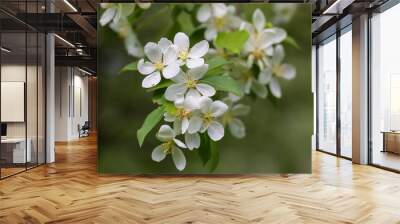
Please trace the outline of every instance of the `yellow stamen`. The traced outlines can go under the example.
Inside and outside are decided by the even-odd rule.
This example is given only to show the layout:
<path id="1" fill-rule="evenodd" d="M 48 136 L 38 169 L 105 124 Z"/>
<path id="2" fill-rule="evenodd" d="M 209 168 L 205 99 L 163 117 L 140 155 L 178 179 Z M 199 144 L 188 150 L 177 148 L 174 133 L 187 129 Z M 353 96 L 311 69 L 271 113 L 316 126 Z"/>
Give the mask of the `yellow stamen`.
<path id="1" fill-rule="evenodd" d="M 264 54 L 264 52 L 262 50 L 258 49 L 255 50 L 251 53 L 254 57 L 255 59 L 259 60 L 263 58 Z"/>
<path id="2" fill-rule="evenodd" d="M 186 51 L 183 51 L 179 52 L 179 53 L 178 57 L 182 60 L 186 60 L 188 57 L 188 52 Z"/>
<path id="3" fill-rule="evenodd" d="M 162 144 L 162 148 L 163 148 L 165 154 L 170 154 L 172 150 L 172 143 L 173 145 L 172 141 L 168 141 L 168 142 Z"/>
<path id="4" fill-rule="evenodd" d="M 279 77 L 281 77 L 282 72 L 283 74 L 283 70 L 282 66 L 278 65 L 279 66 L 275 66 L 273 69 L 273 74 L 274 74 Z"/>
<path id="5" fill-rule="evenodd" d="M 186 87 L 189 88 L 195 88 L 198 82 L 198 80 L 188 80 L 186 83 Z"/>
<path id="6" fill-rule="evenodd" d="M 159 63 L 155 63 L 155 65 L 154 65 L 157 71 L 158 70 L 162 70 L 164 68 L 164 64 L 161 62 L 157 62 Z"/>
<path id="7" fill-rule="evenodd" d="M 218 18 L 215 18 L 214 22 L 215 28 L 218 30 L 222 30 L 220 29 L 224 28 L 226 22 L 226 18 L 224 17 L 217 17 Z"/>
<path id="8" fill-rule="evenodd" d="M 212 120 L 213 122 L 213 117 L 211 113 L 210 112 L 206 112 L 208 113 L 205 113 L 203 117 L 203 121 L 207 124 L 211 122 Z"/>
<path id="9" fill-rule="evenodd" d="M 189 116 L 190 114 L 190 112 L 183 109 L 178 109 L 177 114 L 178 117 L 182 119 Z"/>

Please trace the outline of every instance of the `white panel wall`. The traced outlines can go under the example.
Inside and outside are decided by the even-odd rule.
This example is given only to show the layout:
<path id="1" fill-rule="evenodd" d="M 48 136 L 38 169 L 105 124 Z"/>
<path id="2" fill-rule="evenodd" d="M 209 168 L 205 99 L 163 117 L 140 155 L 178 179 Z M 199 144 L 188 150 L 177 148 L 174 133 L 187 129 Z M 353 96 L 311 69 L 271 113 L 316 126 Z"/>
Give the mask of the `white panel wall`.
<path id="1" fill-rule="evenodd" d="M 56 124 L 55 141 L 70 141 L 79 138 L 78 125 L 82 126 L 86 120 L 88 122 L 88 78 L 76 68 L 68 67 L 56 67 L 55 100 L 55 116 Z"/>

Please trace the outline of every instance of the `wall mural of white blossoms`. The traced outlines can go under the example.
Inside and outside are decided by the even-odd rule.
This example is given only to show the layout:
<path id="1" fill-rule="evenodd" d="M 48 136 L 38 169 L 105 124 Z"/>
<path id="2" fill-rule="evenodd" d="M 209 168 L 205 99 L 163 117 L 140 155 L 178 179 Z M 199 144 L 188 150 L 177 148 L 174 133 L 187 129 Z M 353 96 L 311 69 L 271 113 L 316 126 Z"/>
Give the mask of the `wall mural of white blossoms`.
<path id="1" fill-rule="evenodd" d="M 135 24 L 135 20 L 156 4 L 144 3 L 101 3 L 102 10 L 99 22 L 101 26 L 108 26 L 121 37 L 125 44 L 127 53 L 133 57 L 133 62 L 120 69 L 124 72 L 132 72 L 143 75 L 141 86 L 145 92 L 152 93 L 152 101 L 158 107 L 148 114 L 137 134 L 138 143 L 141 147 L 146 138 L 156 138 L 161 143 L 152 150 L 151 158 L 154 162 L 173 163 L 178 171 L 182 171 L 192 161 L 187 160 L 185 154 L 197 150 L 200 158 L 210 172 L 214 171 L 218 166 L 218 161 L 223 158 L 217 150 L 224 145 L 218 144 L 228 133 L 235 138 L 245 140 L 246 134 L 246 125 L 242 118 L 251 115 L 251 109 L 245 100 L 270 99 L 278 101 L 285 96 L 285 90 L 282 86 L 282 82 L 295 81 L 297 68 L 285 60 L 285 45 L 296 49 L 300 48 L 295 39 L 285 30 L 268 21 L 263 11 L 259 7 L 253 10 L 250 17 L 243 16 L 236 4 L 213 3 L 209 4 L 188 4 L 174 5 L 173 13 L 188 12 L 192 20 L 197 24 L 190 33 L 183 30 L 171 28 L 169 34 L 153 41 L 142 43 L 134 29 L 141 23 Z M 293 7 L 289 7 L 286 17 L 277 20 L 276 24 L 288 23 L 293 15 Z M 151 131 L 157 128 L 155 136 L 148 136 Z M 281 5 L 278 10 L 286 10 Z"/>

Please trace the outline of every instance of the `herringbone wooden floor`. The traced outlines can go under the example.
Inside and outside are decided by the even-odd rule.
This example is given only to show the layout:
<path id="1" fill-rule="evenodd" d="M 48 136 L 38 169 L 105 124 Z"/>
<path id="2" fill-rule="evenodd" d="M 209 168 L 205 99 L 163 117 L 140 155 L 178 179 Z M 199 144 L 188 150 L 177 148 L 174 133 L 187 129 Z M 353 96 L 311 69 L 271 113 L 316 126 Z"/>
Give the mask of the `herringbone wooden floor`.
<path id="1" fill-rule="evenodd" d="M 96 139 L 92 137 L 80 141 L 57 145 L 57 163 L 40 167 L 7 179 L 0 181 L 0 223 L 158 223 L 278 223 L 400 223 L 400 175 L 367 166 L 352 165 L 350 161 L 336 158 L 316 151 L 313 155 L 313 175 L 291 175 L 287 177 L 278 175 L 252 176 L 221 176 L 213 177 L 197 176 L 175 177 L 115 176 L 99 176 L 96 172 Z"/>

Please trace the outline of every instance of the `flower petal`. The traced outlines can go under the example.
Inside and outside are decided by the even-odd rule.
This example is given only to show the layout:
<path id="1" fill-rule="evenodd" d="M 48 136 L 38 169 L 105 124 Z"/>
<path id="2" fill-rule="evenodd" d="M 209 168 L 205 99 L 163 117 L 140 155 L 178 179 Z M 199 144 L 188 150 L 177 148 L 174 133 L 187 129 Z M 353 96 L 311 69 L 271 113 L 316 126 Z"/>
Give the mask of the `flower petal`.
<path id="1" fill-rule="evenodd" d="M 202 112 L 205 113 L 209 112 L 210 108 L 211 105 L 213 101 L 210 98 L 206 97 L 201 97 L 199 101 L 199 106 Z"/>
<path id="2" fill-rule="evenodd" d="M 173 140 L 178 147 L 183 148 L 188 148 L 186 146 L 181 140 L 174 138 Z"/>
<path id="3" fill-rule="evenodd" d="M 213 102 L 212 102 L 210 106 L 210 111 L 213 117 L 219 117 L 223 115 L 228 109 L 228 106 L 223 102 L 218 100 Z"/>
<path id="4" fill-rule="evenodd" d="M 177 83 L 184 83 L 185 81 L 185 77 L 186 75 L 181 69 L 180 73 L 171 79 L 172 80 Z"/>
<path id="5" fill-rule="evenodd" d="M 164 113 L 164 121 L 170 122 L 174 122 L 176 117 L 173 115 L 169 113 Z"/>
<path id="6" fill-rule="evenodd" d="M 151 4 L 152 3 L 146 2 L 137 2 L 137 5 L 142 9 L 146 9 L 150 8 Z"/>
<path id="7" fill-rule="evenodd" d="M 185 93 L 187 89 L 186 85 L 183 83 L 179 83 L 181 84 L 173 84 L 169 86 L 166 90 L 164 95 L 166 99 L 170 101 L 174 101 L 181 95 L 185 94 Z"/>
<path id="8" fill-rule="evenodd" d="M 178 49 L 178 51 L 186 51 L 186 53 L 189 49 L 189 47 L 190 41 L 189 43 L 189 38 L 186 34 L 182 32 L 179 32 L 175 35 L 174 40 L 174 45 L 176 45 Z"/>
<path id="9" fill-rule="evenodd" d="M 285 55 L 284 49 L 282 45 L 277 45 L 274 49 L 274 53 L 272 58 L 272 62 L 274 65 L 278 65 L 282 62 Z"/>
<path id="10" fill-rule="evenodd" d="M 196 148 L 199 148 L 200 146 L 200 135 L 197 133 L 192 134 L 186 133 L 185 136 L 185 141 L 186 145 L 188 148 L 188 149 L 192 150 Z"/>
<path id="11" fill-rule="evenodd" d="M 143 57 L 144 55 L 143 48 L 135 33 L 132 31 L 131 30 L 125 39 L 124 43 L 128 53 L 129 54 L 135 57 Z"/>
<path id="12" fill-rule="evenodd" d="M 273 95 L 278 98 L 281 98 L 282 94 L 280 85 L 277 79 L 273 78 L 269 84 L 269 87 L 272 94 Z"/>
<path id="13" fill-rule="evenodd" d="M 196 44 L 191 48 L 188 56 L 191 58 L 198 58 L 202 57 L 207 53 L 209 49 L 209 45 L 208 41 L 204 40 L 202 40 Z"/>
<path id="14" fill-rule="evenodd" d="M 209 4 L 203 4 L 199 9 L 196 16 L 197 20 L 202 23 L 206 22 L 211 16 L 211 9 Z"/>
<path id="15" fill-rule="evenodd" d="M 201 83 L 200 83 L 196 85 L 196 89 L 204 96 L 210 97 L 214 95 L 215 95 L 216 91 L 213 87 L 207 84 Z"/>
<path id="16" fill-rule="evenodd" d="M 216 29 L 212 27 L 208 27 L 205 32 L 205 39 L 209 40 L 210 41 L 216 38 L 217 36 L 217 31 Z"/>
<path id="17" fill-rule="evenodd" d="M 159 130 L 156 136 L 160 141 L 165 142 L 171 140 L 175 137 L 173 129 L 168 125 L 162 125 Z"/>
<path id="18" fill-rule="evenodd" d="M 218 122 L 214 121 L 212 121 L 209 125 L 208 129 L 207 130 L 209 137 L 214 141 L 219 141 L 224 135 L 224 128 L 222 124 Z"/>
<path id="19" fill-rule="evenodd" d="M 113 8 L 109 8 L 105 10 L 103 14 L 102 14 L 100 19 L 99 22 L 102 26 L 104 26 L 110 22 L 114 17 L 116 12 L 116 8 L 112 7 Z"/>
<path id="20" fill-rule="evenodd" d="M 189 126 L 187 131 L 189 134 L 193 134 L 199 131 L 202 126 L 203 122 L 202 118 L 201 118 L 197 116 L 193 116 L 189 121 Z"/>
<path id="21" fill-rule="evenodd" d="M 181 132 L 182 133 L 186 133 L 187 130 L 189 126 L 189 121 L 187 117 L 185 117 L 182 119 Z"/>
<path id="22" fill-rule="evenodd" d="M 261 31 L 261 33 L 257 39 L 256 42 L 256 46 L 257 44 L 260 48 L 265 49 L 271 46 L 275 43 L 276 34 L 273 29 L 267 29 L 263 31 Z"/>
<path id="23" fill-rule="evenodd" d="M 191 111 L 199 108 L 199 98 L 191 96 L 187 96 L 189 97 L 185 97 L 183 104 L 183 107 L 187 110 Z"/>
<path id="24" fill-rule="evenodd" d="M 190 97 L 194 98 L 198 98 L 197 99 L 201 97 L 201 94 L 195 89 L 191 89 L 193 88 L 189 89 L 185 97 L 186 98 Z"/>
<path id="25" fill-rule="evenodd" d="M 152 74 L 148 75 L 143 79 L 142 83 L 142 87 L 145 88 L 150 88 L 156 85 L 161 81 L 161 77 L 160 72 L 156 71 L 158 72 L 153 72 Z"/>
<path id="26" fill-rule="evenodd" d="M 162 71 L 163 77 L 167 79 L 170 79 L 178 75 L 181 70 L 179 65 L 176 61 L 175 63 L 172 63 L 166 66 Z"/>
<path id="27" fill-rule="evenodd" d="M 204 64 L 204 65 L 188 70 L 187 75 L 191 77 L 192 79 L 197 80 L 201 79 L 207 71 L 208 69 L 208 64 Z"/>
<path id="28" fill-rule="evenodd" d="M 175 136 L 178 135 L 182 134 L 181 131 L 182 123 L 181 119 L 175 119 L 173 123 L 173 129 Z"/>
<path id="29" fill-rule="evenodd" d="M 242 104 L 238 104 L 234 106 L 233 106 L 231 111 L 232 115 L 237 116 L 243 116 L 247 115 L 250 111 L 250 106 Z"/>
<path id="30" fill-rule="evenodd" d="M 265 69 L 259 73 L 258 80 L 260 83 L 264 85 L 268 83 L 271 79 L 272 75 L 272 71 L 269 69 Z"/>
<path id="31" fill-rule="evenodd" d="M 260 83 L 257 81 L 253 80 L 252 83 L 251 89 L 258 97 L 262 98 L 266 98 L 268 94 L 268 91 L 265 85 Z"/>
<path id="32" fill-rule="evenodd" d="M 144 48 L 144 51 L 146 55 L 149 59 L 152 62 L 156 63 L 161 62 L 162 58 L 162 53 L 161 49 L 156 43 L 150 42 L 146 44 Z"/>
<path id="33" fill-rule="evenodd" d="M 225 16 L 228 11 L 228 10 L 227 6 L 223 3 L 213 3 L 215 4 L 211 4 L 211 5 L 213 12 L 214 16 L 217 17 L 221 17 Z"/>
<path id="34" fill-rule="evenodd" d="M 166 38 L 162 37 L 164 38 L 161 38 L 159 42 L 158 43 L 158 44 L 161 49 L 163 53 L 173 44 L 171 41 Z"/>
<path id="35" fill-rule="evenodd" d="M 172 148 L 172 158 L 175 165 L 178 170 L 181 171 L 185 168 L 186 164 L 186 160 L 184 155 L 182 151 L 178 148 L 174 146 Z"/>
<path id="36" fill-rule="evenodd" d="M 228 126 L 230 131 L 233 136 L 237 138 L 241 138 L 245 137 L 245 127 L 243 122 L 239 119 L 235 118 L 230 122 Z"/>
<path id="37" fill-rule="evenodd" d="M 259 32 L 263 30 L 265 27 L 265 17 L 263 13 L 260 9 L 256 9 L 253 14 L 252 20 L 254 25 Z"/>
<path id="38" fill-rule="evenodd" d="M 139 61 L 137 65 L 139 73 L 146 75 L 147 75 L 154 72 L 156 68 L 155 67 L 152 63 L 148 62 L 144 62 L 144 59 L 143 59 L 139 60 Z"/>
<path id="39" fill-rule="evenodd" d="M 284 29 L 278 28 L 272 28 L 275 33 L 274 38 L 274 43 L 278 43 L 282 42 L 285 38 L 286 40 L 287 35 L 286 31 Z"/>
<path id="40" fill-rule="evenodd" d="M 287 80 L 291 80 L 291 79 L 295 78 L 296 74 L 296 70 L 295 67 L 289 64 L 283 64 L 282 66 L 281 64 L 280 70 L 281 74 L 280 72 L 279 77 L 281 77 Z"/>
<path id="41" fill-rule="evenodd" d="M 195 68 L 200 66 L 204 64 L 204 59 L 202 58 L 189 58 L 188 60 L 187 58 L 186 65 L 189 69 L 191 68 Z"/>
<path id="42" fill-rule="evenodd" d="M 159 162 L 163 160 L 164 158 L 165 160 L 166 154 L 164 148 L 164 146 L 162 145 L 160 145 L 156 147 L 152 152 L 151 156 L 153 161 Z"/>
<path id="43" fill-rule="evenodd" d="M 177 62 L 177 56 L 178 58 L 177 50 L 173 47 L 172 46 L 168 47 L 165 51 L 165 52 L 163 56 L 163 64 L 168 65 L 172 64 Z"/>

